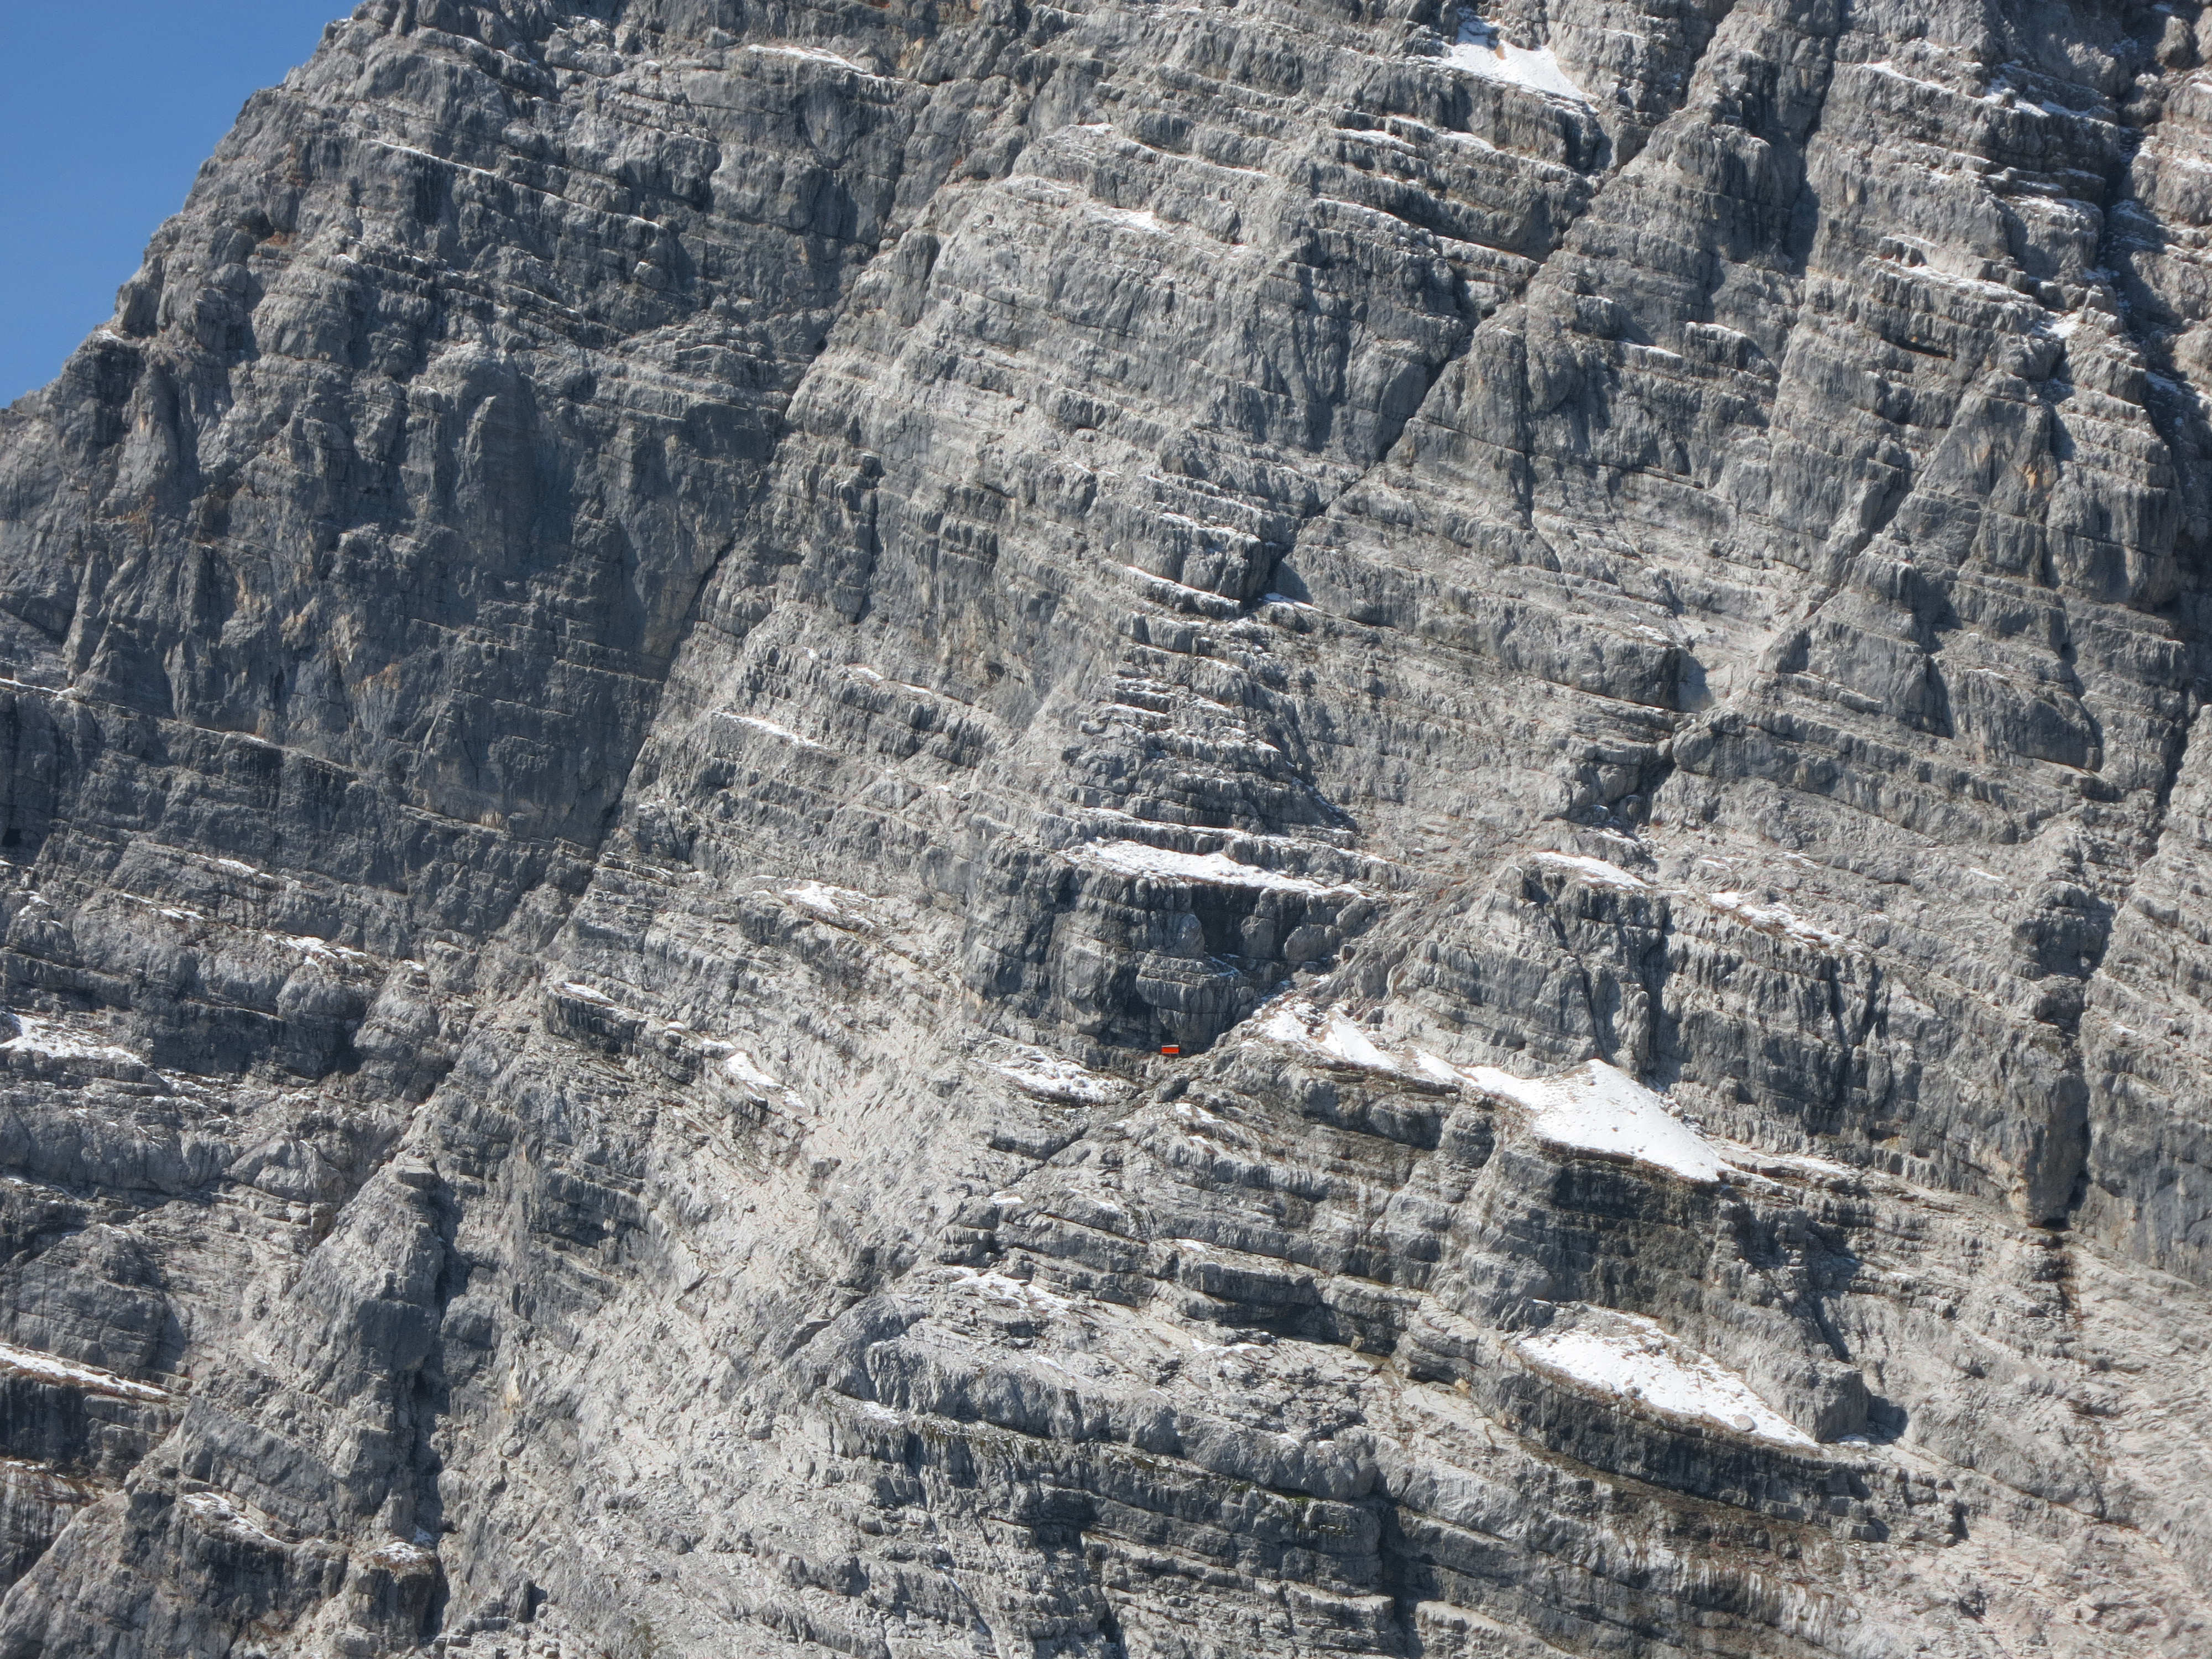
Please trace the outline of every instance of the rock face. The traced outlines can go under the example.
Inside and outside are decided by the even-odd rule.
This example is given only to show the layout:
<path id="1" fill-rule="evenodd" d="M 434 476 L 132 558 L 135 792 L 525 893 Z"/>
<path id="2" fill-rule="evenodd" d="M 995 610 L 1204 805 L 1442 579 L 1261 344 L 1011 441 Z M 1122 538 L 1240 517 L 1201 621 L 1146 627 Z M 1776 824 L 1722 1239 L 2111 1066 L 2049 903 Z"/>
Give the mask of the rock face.
<path id="1" fill-rule="evenodd" d="M 2212 744 L 2195 732 L 2212 654 L 2212 12 L 1939 0 L 1200 0 L 1200 3 L 371 0 L 241 121 L 62 379 L 0 416 L 0 1659 L 813 1655 L 1178 1659 L 1317 1655 L 2199 1657 L 2212 1642 Z"/>

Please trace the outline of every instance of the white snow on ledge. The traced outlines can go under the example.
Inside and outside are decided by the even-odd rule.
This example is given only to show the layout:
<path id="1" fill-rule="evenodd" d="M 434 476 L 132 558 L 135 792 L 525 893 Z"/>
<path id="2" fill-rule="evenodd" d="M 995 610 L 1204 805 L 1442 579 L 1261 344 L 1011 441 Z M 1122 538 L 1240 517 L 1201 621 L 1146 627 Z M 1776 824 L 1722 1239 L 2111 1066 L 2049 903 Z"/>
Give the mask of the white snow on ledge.
<path id="1" fill-rule="evenodd" d="M 1103 1104 L 1120 1098 L 1128 1092 L 1127 1086 L 1118 1079 L 1091 1071 L 1074 1061 L 1031 1048 L 1018 1051 L 1012 1057 L 994 1064 L 993 1068 L 1023 1091 L 1042 1099 L 1077 1104 Z"/>
<path id="2" fill-rule="evenodd" d="M 1595 1059 L 1570 1072 L 1542 1079 L 1522 1079 L 1493 1066 L 1468 1068 L 1462 1074 L 1480 1088 L 1521 1104 L 1533 1114 L 1532 1128 L 1540 1141 L 1567 1150 L 1612 1153 L 1665 1169 L 1704 1185 L 1720 1182 L 1727 1167 L 1717 1149 L 1697 1131 L 1672 1115 L 1660 1097 L 1613 1066 Z"/>
<path id="3" fill-rule="evenodd" d="M 1591 857 L 1548 851 L 1536 854 L 1537 863 L 1571 872 L 1590 884 L 1609 887 L 1626 891 L 1650 890 L 1650 883 L 1620 866 Z"/>
<path id="4" fill-rule="evenodd" d="M 740 1086 L 765 1094 L 782 1092 L 782 1086 L 779 1080 L 766 1071 L 744 1050 L 733 1048 L 724 1060 L 724 1068 L 727 1075 Z"/>
<path id="5" fill-rule="evenodd" d="M 437 1558 L 434 1551 L 419 1544 L 392 1538 L 379 1547 L 364 1558 L 367 1562 L 400 1573 L 419 1571 L 434 1565 Z"/>
<path id="6" fill-rule="evenodd" d="M 821 750 L 823 745 L 777 723 L 755 716 L 737 714 L 717 710 L 714 717 L 749 727 L 805 750 Z"/>
<path id="7" fill-rule="evenodd" d="M 58 1357 L 0 1343 L 0 1370 L 9 1370 L 43 1381 L 124 1398 L 151 1401 L 166 1401 L 171 1397 L 165 1389 L 125 1378 L 100 1369 L 63 1359 Z"/>
<path id="8" fill-rule="evenodd" d="M 1721 1425 L 1758 1438 L 1802 1449 L 1816 1448 L 1818 1442 L 1760 1399 L 1739 1376 L 1671 1338 L 1656 1322 L 1637 1316 L 1608 1311 L 1602 1324 L 1578 1324 L 1520 1339 L 1514 1345 L 1522 1356 L 1537 1367 L 1664 1413 Z"/>
<path id="9" fill-rule="evenodd" d="M 1738 1148 L 1736 1158 L 1672 1112 L 1664 1098 L 1626 1073 L 1595 1058 L 1571 1070 L 1541 1079 L 1523 1079 L 1494 1066 L 1455 1065 L 1424 1048 L 1395 1051 L 1383 1034 L 1339 1009 L 1322 1009 L 1309 1002 L 1285 999 L 1270 1004 L 1247 1040 L 1284 1043 L 1313 1051 L 1340 1065 L 1425 1079 L 1450 1087 L 1468 1087 L 1512 1103 L 1529 1114 L 1529 1128 L 1539 1141 L 1562 1151 L 1608 1153 L 1663 1170 L 1700 1185 L 1717 1184 L 1737 1164 L 1768 1156 Z"/>
<path id="10" fill-rule="evenodd" d="M 827 64 L 873 80 L 884 79 L 853 60 L 823 48 L 784 45 L 752 44 L 744 48 L 749 53 Z"/>
<path id="11" fill-rule="evenodd" d="M 283 1550 L 285 1547 L 281 1540 L 251 1519 L 241 1507 L 221 1493 L 210 1490 L 187 1494 L 179 1500 L 185 1509 L 199 1517 L 210 1529 L 223 1536 Z"/>
<path id="12" fill-rule="evenodd" d="M 783 896 L 788 901 L 827 920 L 842 921 L 854 919 L 848 914 L 848 908 L 857 907 L 866 896 L 854 890 L 844 889 L 811 880 L 783 890 Z"/>
<path id="13" fill-rule="evenodd" d="M 1567 76 L 1549 46 L 1531 50 L 1506 44 L 1487 21 L 1471 15 L 1463 16 L 1456 41 L 1446 52 L 1443 61 L 1454 68 L 1482 78 L 1504 82 L 1585 105 L 1590 101 L 1587 94 Z"/>
<path id="14" fill-rule="evenodd" d="M 1802 942 L 1838 951 L 1847 950 L 1852 942 L 1841 935 L 1805 921 L 1785 905 L 1759 906 L 1741 891 L 1720 891 L 1705 896 L 1709 905 L 1763 931 L 1778 932 Z"/>
<path id="15" fill-rule="evenodd" d="M 1129 210 L 1113 207 L 1093 201 L 1085 203 L 1085 208 L 1093 216 L 1144 234 L 1164 235 L 1171 234 L 1171 228 L 1150 210 Z"/>
<path id="16" fill-rule="evenodd" d="M 1311 895 L 1354 890 L 1344 886 L 1332 887 L 1305 878 L 1294 877 L 1240 862 L 1219 852 L 1199 854 L 1173 851 L 1130 841 L 1089 842 L 1067 853 L 1070 860 L 1093 864 L 1125 874 L 1162 879 L 1184 880 Z"/>
<path id="17" fill-rule="evenodd" d="M 19 1035 L 0 1044 L 0 1051 L 39 1054 L 53 1060 L 84 1060 L 143 1066 L 139 1057 L 122 1047 L 102 1043 L 57 1021 L 17 1012 Z"/>
<path id="18" fill-rule="evenodd" d="M 1018 1280 L 996 1271 L 981 1271 L 967 1267 L 951 1267 L 935 1277 L 937 1285 L 954 1293 L 974 1292 L 995 1302 L 1033 1314 L 1067 1313 L 1073 1310 L 1074 1304 L 1067 1297 L 1026 1280 Z"/>
<path id="19" fill-rule="evenodd" d="M 1314 1048 L 1338 1062 L 1365 1069 L 1397 1071 L 1398 1060 L 1377 1044 L 1369 1032 L 1339 1010 L 1329 1010 L 1325 1016 L 1310 1003 L 1289 1003 L 1277 1009 L 1258 1030 L 1261 1038 Z"/>

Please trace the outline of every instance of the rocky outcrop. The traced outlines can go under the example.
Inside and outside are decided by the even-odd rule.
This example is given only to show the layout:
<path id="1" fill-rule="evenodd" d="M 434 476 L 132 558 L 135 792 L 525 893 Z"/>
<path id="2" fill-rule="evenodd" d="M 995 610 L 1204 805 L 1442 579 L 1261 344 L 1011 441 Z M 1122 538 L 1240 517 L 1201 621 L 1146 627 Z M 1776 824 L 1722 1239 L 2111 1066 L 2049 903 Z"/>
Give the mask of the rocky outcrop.
<path id="1" fill-rule="evenodd" d="M 1309 1655 L 2190 1656 L 2212 1640 L 2208 948 L 2207 545 L 2212 532 L 2212 24 L 2189 7 L 1298 2 L 958 7 L 369 0 L 241 121 L 62 379 L 0 415 L 0 1656 L 27 1659 L 407 1655 Z"/>

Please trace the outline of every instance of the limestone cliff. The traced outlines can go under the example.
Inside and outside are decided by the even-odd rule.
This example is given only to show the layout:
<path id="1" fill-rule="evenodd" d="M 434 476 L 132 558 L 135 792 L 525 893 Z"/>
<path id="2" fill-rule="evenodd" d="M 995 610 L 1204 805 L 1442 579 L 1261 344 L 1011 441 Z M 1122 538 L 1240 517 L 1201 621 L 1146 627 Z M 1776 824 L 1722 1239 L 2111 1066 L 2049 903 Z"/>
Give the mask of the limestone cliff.
<path id="1" fill-rule="evenodd" d="M 61 379 L 0 415 L 0 1659 L 957 1656 L 2199 1659 L 2212 1645 L 2212 743 L 2195 733 L 2212 656 L 2212 12 L 2033 0 L 369 0 L 240 122 Z"/>

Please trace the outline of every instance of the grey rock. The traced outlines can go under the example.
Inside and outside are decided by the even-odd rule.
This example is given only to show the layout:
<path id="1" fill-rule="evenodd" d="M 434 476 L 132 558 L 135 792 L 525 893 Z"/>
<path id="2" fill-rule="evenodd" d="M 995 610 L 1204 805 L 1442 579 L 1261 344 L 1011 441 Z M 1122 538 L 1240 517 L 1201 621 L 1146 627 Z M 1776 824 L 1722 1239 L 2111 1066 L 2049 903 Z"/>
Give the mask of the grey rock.
<path id="1" fill-rule="evenodd" d="M 2065 1656 L 2191 1659 L 2212 1644 L 2212 769 L 2202 742 L 2212 524 L 2212 24 L 2185 6 L 1713 3 L 868 7 L 371 0 L 241 119 L 62 378 L 0 419 L 0 1656 Z"/>

